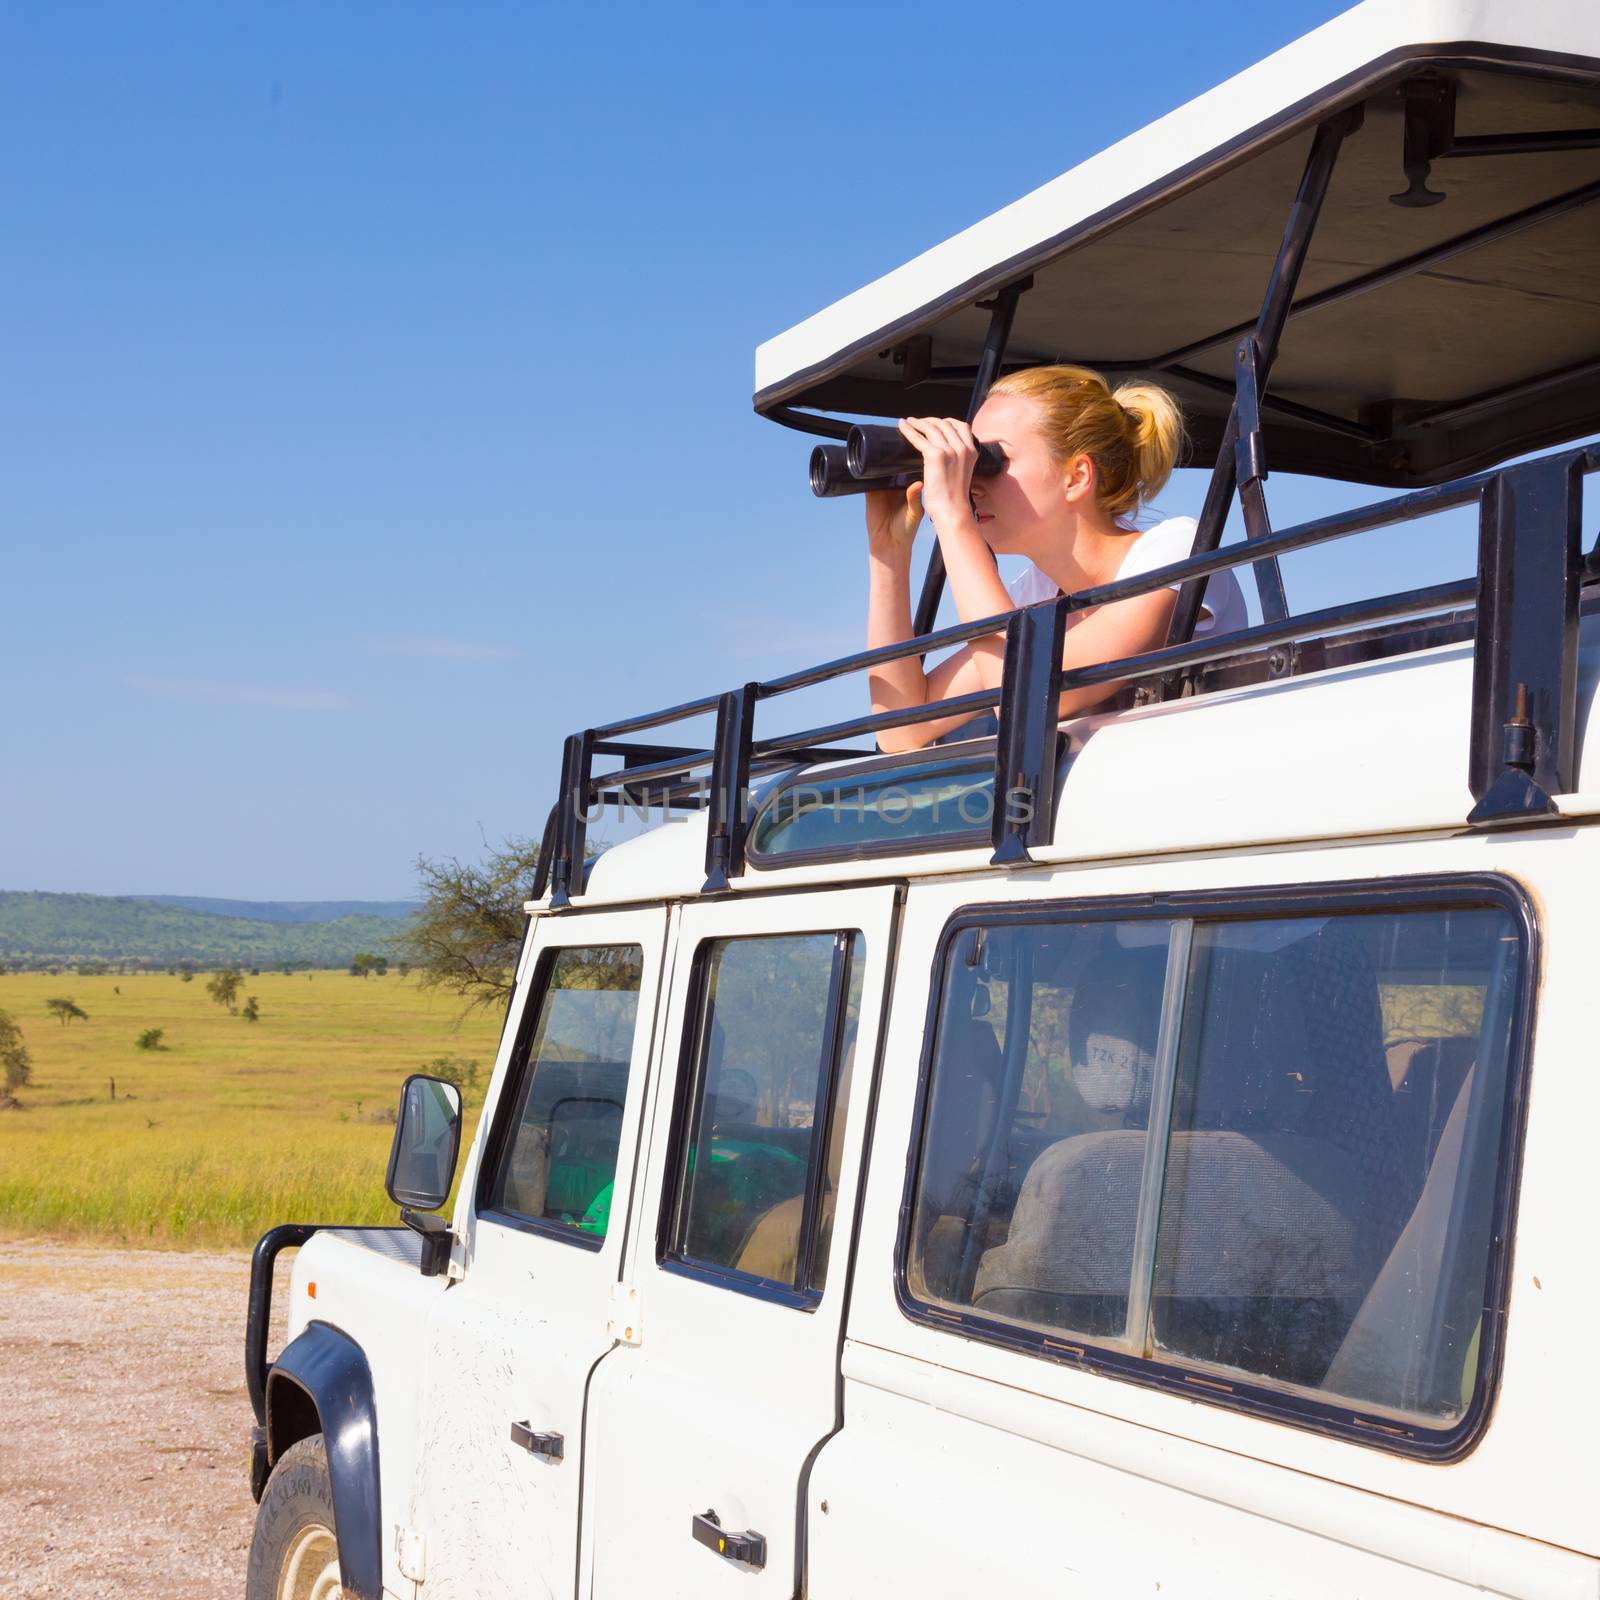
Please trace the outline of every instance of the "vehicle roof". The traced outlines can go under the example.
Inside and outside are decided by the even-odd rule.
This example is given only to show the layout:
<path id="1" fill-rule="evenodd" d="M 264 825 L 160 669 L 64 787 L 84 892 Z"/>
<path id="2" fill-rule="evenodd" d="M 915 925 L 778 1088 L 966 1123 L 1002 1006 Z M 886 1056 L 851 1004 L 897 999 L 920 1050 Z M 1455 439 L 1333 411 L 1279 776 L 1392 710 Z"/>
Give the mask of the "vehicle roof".
<path id="1" fill-rule="evenodd" d="M 1460 829 L 1471 806 L 1466 759 L 1472 695 L 1473 647 L 1471 641 L 1435 650 L 1071 721 L 1052 844 L 1030 852 L 1041 865 Z M 596 860 L 574 908 L 698 896 L 705 878 L 706 814 L 703 810 L 611 847 Z M 814 862 L 779 869 L 749 868 L 733 882 L 735 892 L 990 870 L 988 846 L 859 860 Z M 1600 742 L 1584 737 L 1600 715 L 1600 617 L 1584 620 L 1579 665 L 1577 729 L 1582 762 L 1577 790 L 1560 801 L 1563 815 L 1600 815 Z"/>
<path id="2" fill-rule="evenodd" d="M 1427 181 L 1446 201 L 1414 209 L 1388 203 L 1403 188 L 1404 83 L 1426 68 L 1455 85 L 1457 131 L 1465 136 L 1600 128 L 1600 4 L 1578 0 L 1369 0 L 763 345 L 756 351 L 756 409 L 796 406 L 857 415 L 962 414 L 989 317 L 974 303 L 1031 273 L 1008 345 L 1008 366 L 1063 359 L 1167 383 L 1182 399 L 1198 449 L 1213 453 L 1232 398 L 1232 340 L 1253 322 L 1315 125 L 1345 106 L 1364 105 L 1363 127 L 1345 140 L 1273 375 L 1273 395 L 1334 420 L 1312 425 L 1288 413 L 1272 417 L 1273 467 L 1401 487 L 1433 482 L 1600 428 L 1600 261 L 1590 194 L 1563 206 L 1562 198 L 1600 182 L 1600 149 L 1584 148 L 1437 160 Z M 1538 215 L 1435 266 L 1347 294 L 1350 285 L 1466 235 L 1494 229 L 1531 207 Z"/>

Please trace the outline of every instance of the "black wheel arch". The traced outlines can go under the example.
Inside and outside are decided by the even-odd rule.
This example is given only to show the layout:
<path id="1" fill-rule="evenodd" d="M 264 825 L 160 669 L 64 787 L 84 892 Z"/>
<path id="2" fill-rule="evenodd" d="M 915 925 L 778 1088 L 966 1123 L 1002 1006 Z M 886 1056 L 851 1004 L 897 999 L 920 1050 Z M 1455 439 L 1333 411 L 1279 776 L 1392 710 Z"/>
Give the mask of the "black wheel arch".
<path id="1" fill-rule="evenodd" d="M 377 1423 L 370 1368 L 362 1347 L 344 1331 L 321 1321 L 312 1323 L 285 1347 L 266 1375 L 263 1465 L 269 1470 L 293 1444 L 316 1433 L 323 1434 L 332 1493 L 342 1585 L 352 1600 L 382 1600 L 382 1532 Z"/>

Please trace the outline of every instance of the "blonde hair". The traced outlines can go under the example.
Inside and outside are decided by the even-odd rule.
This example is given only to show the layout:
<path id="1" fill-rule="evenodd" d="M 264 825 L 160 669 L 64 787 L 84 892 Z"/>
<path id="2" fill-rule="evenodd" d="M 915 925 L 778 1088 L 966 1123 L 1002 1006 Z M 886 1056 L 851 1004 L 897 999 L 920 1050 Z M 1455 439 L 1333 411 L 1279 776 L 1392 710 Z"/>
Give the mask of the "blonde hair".
<path id="1" fill-rule="evenodd" d="M 1096 497 L 1101 507 L 1115 519 L 1127 516 L 1160 491 L 1168 480 L 1186 442 L 1182 412 L 1172 394 L 1153 384 L 1129 383 L 1112 392 L 1104 377 L 1090 369 L 1067 364 L 1029 368 L 1003 377 L 992 386 L 989 394 L 1018 396 L 1035 401 L 1042 410 L 1042 430 L 1056 459 L 1063 463 L 1086 454 L 1097 468 Z"/>

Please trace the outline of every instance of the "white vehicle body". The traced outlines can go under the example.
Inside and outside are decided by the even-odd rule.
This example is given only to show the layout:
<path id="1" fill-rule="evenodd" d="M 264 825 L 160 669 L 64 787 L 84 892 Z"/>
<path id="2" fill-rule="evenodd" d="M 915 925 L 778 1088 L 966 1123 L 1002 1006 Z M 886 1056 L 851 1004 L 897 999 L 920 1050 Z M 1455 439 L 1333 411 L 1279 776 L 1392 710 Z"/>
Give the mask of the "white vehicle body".
<path id="1" fill-rule="evenodd" d="M 1600 1401 L 1576 1378 L 1600 1312 L 1581 1199 L 1600 1078 L 1583 1071 L 1593 909 L 1600 887 L 1600 793 L 1565 795 L 1561 824 L 1478 836 L 1458 826 L 1465 795 L 1439 756 L 1459 749 L 1467 706 L 1464 650 L 1423 658 L 1106 718 L 1068 774 L 1056 848 L 1034 868 L 998 875 L 982 860 L 908 858 L 894 882 L 834 889 L 838 867 L 793 868 L 777 882 L 698 905 L 698 826 L 679 822 L 606 854 L 569 913 L 533 915 L 522 973 L 548 948 L 629 937 L 659 977 L 640 1010 L 636 1090 L 628 1106 L 629 1233 L 596 1255 L 478 1214 L 474 1183 L 519 1028 L 514 1012 L 459 1191 L 450 1287 L 327 1230 L 299 1252 L 291 1286 L 291 1335 L 317 1317 L 349 1330 L 367 1346 L 379 1385 L 388 1590 L 397 1595 L 795 1593 L 796 1530 L 802 1530 L 807 1594 L 1302 1596 L 1494 1594 L 1560 1597 L 1600 1594 L 1600 1538 L 1591 1450 Z M 1537 910 L 1541 955 L 1504 1352 L 1492 1419 L 1471 1454 L 1449 1464 L 1403 1458 L 915 1324 L 895 1304 L 896 1237 L 937 944 L 950 917 L 966 906 L 1148 897 L 1487 874 L 1517 885 Z M 887 1014 L 878 1073 L 855 1075 L 851 1130 L 872 1129 L 870 1150 L 851 1140 L 838 1216 L 859 1210 L 851 1276 L 809 1314 L 664 1272 L 654 1249 L 690 967 L 706 938 L 812 926 L 865 929 L 870 952 L 862 1018 Z M 771 1539 L 768 1566 L 758 1573 L 728 1570 L 687 1536 L 691 1515 L 708 1508 Z M 559 1467 L 512 1448 L 508 1424 L 529 1415 L 570 1442 Z M 1190 805 L 1127 816 L 1128 802 L 1177 766 L 1185 771 Z M 415 1589 L 398 1563 L 404 1533 L 427 1541 Z M 1230 722 L 1226 738 L 1196 735 L 1218 713 Z M 642 892 L 670 910 L 625 909 Z M 1230 776 L 1228 769 L 1237 750 L 1261 756 Z M 1593 675 L 1582 690 L 1592 729 Z"/>
<path id="2" fill-rule="evenodd" d="M 1600 578 L 1570 516 L 1564 569 L 1528 556 L 1526 475 L 1472 489 L 1486 520 L 1474 618 L 1453 592 L 1382 616 L 1448 611 L 1433 633 L 1284 657 L 1291 630 L 1253 629 L 1234 671 L 1053 727 L 1059 668 L 1040 682 L 1049 753 L 1023 772 L 1029 627 L 1012 618 L 998 739 L 949 749 L 950 770 L 1018 773 L 1045 819 L 918 835 L 928 817 L 919 760 L 816 752 L 863 726 L 771 743 L 751 831 L 729 847 L 725 795 L 756 770 L 734 695 L 677 710 L 718 709 L 718 750 L 635 764 L 672 787 L 694 765 L 716 767 L 711 802 L 607 851 L 583 874 L 580 809 L 628 776 L 592 777 L 593 752 L 669 713 L 570 740 L 550 891 L 531 903 L 514 998 L 449 1223 L 447 1271 L 418 1273 L 427 1241 L 405 1230 L 319 1229 L 299 1249 L 289 1285 L 289 1350 L 262 1378 L 256 1488 L 289 1444 L 320 1429 L 345 1455 L 333 1492 L 347 1592 L 420 1600 L 539 1596 L 1004 1597 L 1600 1597 L 1599 1394 L 1583 1377 L 1600 1307 L 1585 1188 L 1600 1111 L 1600 1074 L 1586 1069 L 1600 860 L 1600 633 L 1579 593 Z M 967 303 L 1126 196 L 1248 157 L 1288 108 L 1344 104 L 1394 63 L 1436 55 L 1600 80 L 1600 10 L 1578 0 L 1371 2 L 761 349 L 758 406 L 825 405 L 830 382 L 873 383 L 878 350 L 919 325 L 976 350 Z M 783 795 L 904 779 L 915 826 L 897 841 L 884 790 L 841 845 L 783 842 Z M 1560 706 L 1544 697 L 1531 608 L 1541 583 L 1566 596 Z M 1488 448 L 1470 429 L 1386 466 L 1372 481 L 1430 483 Z M 1571 436 L 1572 410 L 1527 419 L 1517 446 Z M 1573 314 L 1575 359 L 1600 335 L 1600 297 Z M 1600 450 L 1560 457 L 1571 495 Z M 1089 1020 L 1114 991 L 1124 1020 Z"/>

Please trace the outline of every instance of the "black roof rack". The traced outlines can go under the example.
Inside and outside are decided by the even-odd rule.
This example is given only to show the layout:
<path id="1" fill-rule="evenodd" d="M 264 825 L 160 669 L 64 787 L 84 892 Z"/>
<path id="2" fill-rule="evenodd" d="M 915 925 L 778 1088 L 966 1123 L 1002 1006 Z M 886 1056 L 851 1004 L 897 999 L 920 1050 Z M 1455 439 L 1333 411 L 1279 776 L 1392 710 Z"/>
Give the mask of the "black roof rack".
<path id="1" fill-rule="evenodd" d="M 533 894 L 562 907 L 581 885 L 588 807 L 603 796 L 709 810 L 705 890 L 722 890 L 742 871 L 751 778 L 803 762 L 860 757 L 835 741 L 951 716 L 999 710 L 992 827 L 995 864 L 1018 863 L 1053 834 L 1060 692 L 1076 687 L 1132 681 L 1159 699 L 1193 689 L 1213 665 L 1267 649 L 1271 676 L 1288 675 L 1301 642 L 1466 610 L 1474 613 L 1476 639 L 1469 763 L 1473 825 L 1488 825 L 1554 813 L 1553 796 L 1573 788 L 1579 603 L 1584 581 L 1600 576 L 1600 552 L 1582 553 L 1580 531 L 1581 477 L 1600 468 L 1600 446 L 1584 446 L 1432 487 L 1274 532 L 1264 496 L 1269 464 L 1262 416 L 1272 367 L 1340 148 L 1363 120 L 1360 106 L 1331 115 L 1316 130 L 1254 325 L 1235 342 L 1233 395 L 1190 557 L 1167 567 L 1005 614 L 932 631 L 944 574 L 935 545 L 908 640 L 584 731 L 565 740 L 559 796 L 546 825 Z M 1287 552 L 1475 503 L 1480 519 L 1476 576 L 1290 617 L 1277 562 Z M 1002 686 L 929 704 L 756 739 L 756 705 L 870 667 L 1004 632 Z M 1068 612 L 1161 589 L 1182 579 L 1166 645 L 1129 658 L 1062 671 L 1062 642 Z M 1230 635 L 1192 640 L 1207 576 L 1248 563 L 1254 570 L 1264 621 Z M 1001 368 L 1025 278 L 997 294 L 966 411 L 972 417 Z M 705 749 L 624 740 L 715 712 L 714 744 Z M 1226 550 L 1218 547 L 1235 493 L 1243 511 L 1246 541 Z M 621 765 L 595 774 L 601 757 L 620 758 Z"/>
<path id="2" fill-rule="evenodd" d="M 1306 641 L 1336 641 L 1364 629 L 1365 654 L 1386 654 L 1397 624 L 1441 617 L 1457 637 L 1471 617 L 1476 637 L 1468 773 L 1474 826 L 1498 825 L 1556 813 L 1553 797 L 1574 788 L 1578 615 L 1582 587 L 1600 578 L 1600 545 L 1585 553 L 1580 537 L 1581 478 L 1600 469 L 1600 445 L 1588 445 L 1314 520 L 1138 575 L 999 616 L 968 622 L 575 734 L 565 741 L 560 796 L 547 821 L 534 895 L 563 906 L 580 885 L 588 811 L 610 799 L 709 811 L 705 890 L 718 891 L 743 871 L 751 780 L 807 762 L 858 759 L 862 753 L 834 742 L 958 714 L 1000 711 L 991 833 L 995 864 L 1019 863 L 1053 836 L 1059 693 L 1072 688 L 1117 681 L 1147 684 L 1158 699 L 1204 684 L 1202 673 L 1266 650 L 1272 677 L 1323 664 L 1317 651 L 1295 657 Z M 1070 670 L 1059 666 L 1066 614 L 1363 532 L 1474 504 L 1479 512 L 1479 560 L 1475 576 L 1269 621 L 1222 636 L 1167 644 L 1139 655 Z M 1002 631 L 1006 638 L 1001 688 L 758 739 L 753 735 L 756 705 L 830 680 Z M 717 731 L 709 749 L 625 742 L 623 737 L 715 712 Z M 596 773 L 602 756 L 621 760 Z"/>

